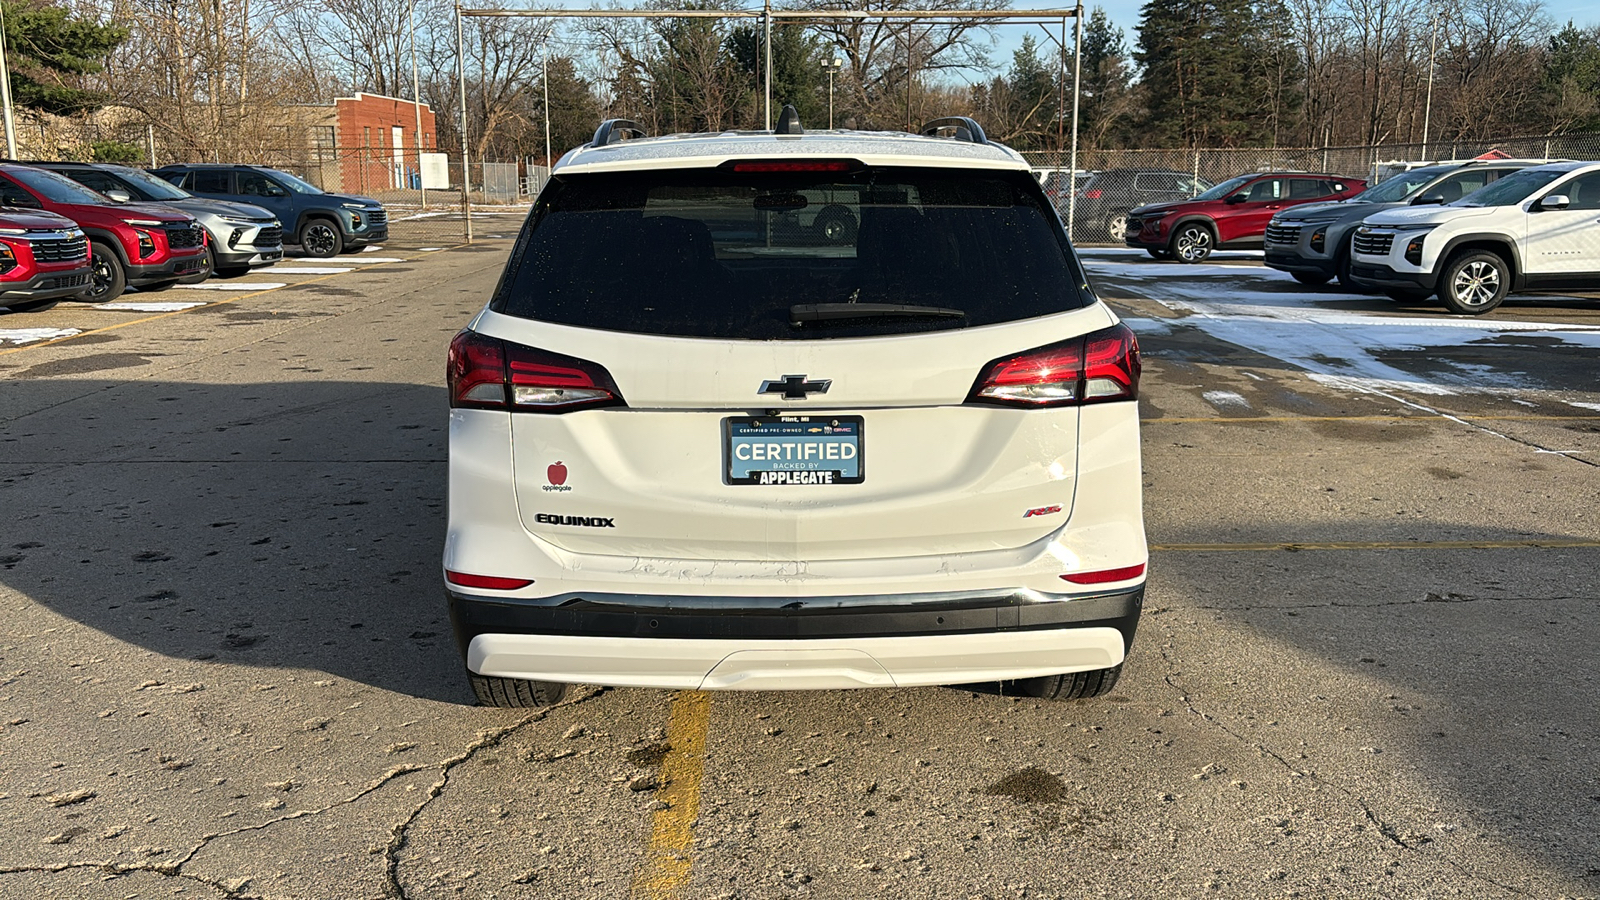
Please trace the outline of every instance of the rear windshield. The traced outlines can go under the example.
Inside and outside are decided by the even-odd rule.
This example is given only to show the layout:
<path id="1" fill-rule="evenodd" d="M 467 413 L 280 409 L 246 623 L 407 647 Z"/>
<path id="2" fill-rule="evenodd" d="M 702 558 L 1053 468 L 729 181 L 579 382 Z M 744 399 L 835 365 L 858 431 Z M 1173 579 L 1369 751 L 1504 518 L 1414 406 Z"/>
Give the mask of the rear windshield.
<path id="1" fill-rule="evenodd" d="M 1033 318 L 1082 307 L 1093 302 L 1057 219 L 1030 173 L 871 167 L 839 172 L 736 172 L 723 168 L 559 176 L 546 188 L 523 230 L 490 308 L 506 314 L 559 324 L 644 334 L 761 340 L 853 337 L 970 327 Z"/>

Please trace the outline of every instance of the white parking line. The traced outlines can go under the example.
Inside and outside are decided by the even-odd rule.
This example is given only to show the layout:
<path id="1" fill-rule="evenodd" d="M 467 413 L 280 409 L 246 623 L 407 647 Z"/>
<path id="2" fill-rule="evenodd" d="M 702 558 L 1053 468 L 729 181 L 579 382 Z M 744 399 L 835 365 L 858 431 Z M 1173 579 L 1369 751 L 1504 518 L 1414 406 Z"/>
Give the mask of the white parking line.
<path id="1" fill-rule="evenodd" d="M 380 244 L 376 246 L 368 246 L 363 248 L 362 252 L 364 253 L 380 251 L 384 249 Z"/>
<path id="2" fill-rule="evenodd" d="M 201 290 L 236 291 L 253 291 L 266 290 L 286 287 L 288 283 L 244 283 L 236 282 L 218 283 L 206 282 L 200 284 L 184 286 L 180 286 L 174 289 Z"/>
<path id="3" fill-rule="evenodd" d="M 176 302 L 147 302 L 120 301 L 98 304 L 91 308 L 102 310 L 148 312 L 170 312 L 206 305 L 204 301 Z"/>
<path id="4" fill-rule="evenodd" d="M 362 266 L 374 264 L 395 263 L 407 262 L 407 259 L 386 257 L 361 257 L 357 264 Z"/>
<path id="5" fill-rule="evenodd" d="M 17 345 L 72 336 L 81 333 L 81 329 L 71 328 L 22 328 L 20 329 L 0 329 L 0 344 L 8 343 Z"/>
<path id="6" fill-rule="evenodd" d="M 304 266 L 275 266 L 270 270 L 275 274 L 342 274 L 350 272 L 353 268 Z"/>

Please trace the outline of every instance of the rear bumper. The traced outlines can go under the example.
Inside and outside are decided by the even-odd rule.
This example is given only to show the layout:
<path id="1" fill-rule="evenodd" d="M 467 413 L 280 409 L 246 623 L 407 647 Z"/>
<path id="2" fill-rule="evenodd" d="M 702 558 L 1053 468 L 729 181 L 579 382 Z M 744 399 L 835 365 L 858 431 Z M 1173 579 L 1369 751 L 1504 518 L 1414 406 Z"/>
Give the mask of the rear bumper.
<path id="1" fill-rule="evenodd" d="M 1350 268 L 1350 274 L 1353 281 L 1360 286 L 1379 289 L 1390 288 L 1399 288 L 1429 293 L 1436 289 L 1436 275 L 1431 272 L 1410 273 L 1397 271 L 1388 265 L 1353 261 Z"/>
<path id="2" fill-rule="evenodd" d="M 448 591 L 452 623 L 468 668 L 477 674 L 548 681 L 678 689 L 818 689 L 972 683 L 1105 668 L 1122 663 L 1136 630 L 1145 590 L 1143 586 L 1087 595 L 1045 595 L 1030 591 L 798 598 L 758 598 L 593 594 L 510 600 Z"/>
<path id="3" fill-rule="evenodd" d="M 87 266 L 74 269 L 42 272 L 25 282 L 8 283 L 0 281 L 0 301 L 18 301 L 47 300 L 75 296 L 90 287 L 91 269 Z"/>

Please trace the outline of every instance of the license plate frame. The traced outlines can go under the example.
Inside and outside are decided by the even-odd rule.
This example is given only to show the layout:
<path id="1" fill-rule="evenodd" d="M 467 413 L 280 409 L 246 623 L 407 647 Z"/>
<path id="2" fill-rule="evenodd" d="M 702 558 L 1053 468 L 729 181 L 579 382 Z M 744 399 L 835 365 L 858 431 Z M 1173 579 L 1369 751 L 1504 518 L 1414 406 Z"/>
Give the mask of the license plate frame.
<path id="1" fill-rule="evenodd" d="M 864 420 L 862 416 L 838 415 L 810 415 L 806 416 L 748 416 L 723 418 L 721 431 L 722 473 L 724 483 L 730 485 L 785 486 L 815 486 L 863 483 L 865 478 L 864 453 Z M 774 445 L 785 448 L 777 459 L 769 459 L 766 452 Z M 807 445 L 818 447 L 816 451 L 803 450 Z M 829 446 L 841 448 L 830 452 Z"/>

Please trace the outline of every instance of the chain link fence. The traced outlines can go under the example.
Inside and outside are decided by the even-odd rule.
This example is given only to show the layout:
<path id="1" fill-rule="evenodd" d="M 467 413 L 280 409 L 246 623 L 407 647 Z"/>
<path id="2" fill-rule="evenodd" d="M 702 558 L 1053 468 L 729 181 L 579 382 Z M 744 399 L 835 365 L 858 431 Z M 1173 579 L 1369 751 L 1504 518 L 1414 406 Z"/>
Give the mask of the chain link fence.
<path id="1" fill-rule="evenodd" d="M 1492 153 L 1507 158 L 1543 160 L 1600 160 L 1600 134 L 1587 133 L 1484 140 L 1338 147 L 1284 148 L 1079 150 L 1076 173 L 1069 172 L 1070 154 L 1057 151 L 1024 152 L 1024 156 L 1041 173 L 1046 189 L 1065 220 L 1069 218 L 1073 240 L 1085 245 L 1121 245 L 1121 225 L 1129 209 L 1149 203 L 1186 199 L 1214 184 L 1242 174 L 1278 171 L 1303 171 L 1363 179 L 1371 184 L 1418 164 L 1471 159 Z"/>

